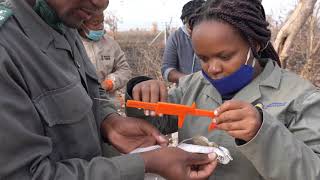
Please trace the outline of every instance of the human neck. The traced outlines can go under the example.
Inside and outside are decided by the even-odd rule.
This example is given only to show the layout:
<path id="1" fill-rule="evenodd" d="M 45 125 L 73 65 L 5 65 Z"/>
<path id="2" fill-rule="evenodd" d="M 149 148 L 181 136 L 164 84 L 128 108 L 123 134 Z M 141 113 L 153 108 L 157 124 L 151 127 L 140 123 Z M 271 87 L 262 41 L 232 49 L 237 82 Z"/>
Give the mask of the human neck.
<path id="1" fill-rule="evenodd" d="M 260 63 L 256 58 L 255 60 L 256 62 L 254 67 L 255 71 L 254 74 L 254 78 L 256 78 L 263 70 L 263 68 Z"/>
<path id="2" fill-rule="evenodd" d="M 86 39 L 87 39 L 87 38 L 83 29 L 81 29 L 78 31 L 81 36 L 82 37 Z"/>

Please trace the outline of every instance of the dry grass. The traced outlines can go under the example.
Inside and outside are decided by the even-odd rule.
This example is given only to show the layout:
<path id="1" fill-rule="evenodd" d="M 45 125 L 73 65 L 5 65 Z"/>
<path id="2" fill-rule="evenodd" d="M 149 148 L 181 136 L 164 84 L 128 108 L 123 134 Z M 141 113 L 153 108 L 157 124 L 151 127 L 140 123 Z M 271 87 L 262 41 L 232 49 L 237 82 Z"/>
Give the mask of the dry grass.
<path id="1" fill-rule="evenodd" d="M 153 39 L 157 34 L 149 32 L 143 31 L 130 31 L 128 32 L 122 32 L 117 34 L 116 39 L 120 45 L 122 49 L 126 54 L 129 63 L 133 71 L 133 76 L 139 76 L 143 75 L 151 77 L 157 79 L 162 79 L 160 68 L 161 68 L 162 56 L 164 49 L 164 45 L 161 37 L 151 46 L 148 45 Z"/>
<path id="2" fill-rule="evenodd" d="M 125 32 L 118 32 L 115 38 L 118 42 L 123 50 L 126 54 L 129 63 L 133 71 L 133 76 L 139 76 L 143 75 L 162 80 L 161 71 L 160 73 L 163 52 L 164 50 L 163 36 L 160 36 L 156 42 L 151 46 L 147 45 L 153 40 L 153 38 L 158 34 L 147 31 L 129 31 Z M 308 46 L 308 36 L 309 31 L 307 26 L 305 26 L 298 35 L 290 53 L 289 62 L 287 66 L 288 69 L 300 75 L 303 68 L 306 63 L 306 57 Z M 313 66 L 310 71 L 311 76 L 308 79 L 316 85 L 320 87 L 320 58 L 316 58 Z M 271 23 L 272 27 L 271 28 L 273 35 L 272 39 L 274 40 L 275 36 L 279 30 L 281 24 L 275 24 Z M 317 57 L 320 57 L 320 51 L 319 54 Z"/>
<path id="3" fill-rule="evenodd" d="M 130 31 L 126 32 L 121 32 L 116 34 L 115 39 L 119 44 L 126 55 L 129 64 L 131 68 L 133 73 L 133 77 L 140 76 L 147 76 L 155 79 L 162 80 L 161 69 L 162 55 L 164 50 L 164 46 L 163 41 L 160 41 L 164 38 L 162 37 L 151 46 L 148 45 L 158 33 L 154 33 L 143 31 Z M 121 89 L 117 94 L 117 102 L 121 102 L 116 105 L 116 106 L 120 114 L 124 115 L 124 95 L 125 89 Z"/>

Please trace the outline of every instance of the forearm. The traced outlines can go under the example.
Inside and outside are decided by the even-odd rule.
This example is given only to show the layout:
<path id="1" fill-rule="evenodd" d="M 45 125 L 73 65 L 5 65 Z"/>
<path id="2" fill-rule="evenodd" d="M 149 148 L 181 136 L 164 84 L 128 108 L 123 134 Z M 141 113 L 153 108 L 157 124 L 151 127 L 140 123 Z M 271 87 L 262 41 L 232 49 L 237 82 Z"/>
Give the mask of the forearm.
<path id="1" fill-rule="evenodd" d="M 118 90 L 124 87 L 131 77 L 132 73 L 130 69 L 123 69 L 119 70 L 115 72 L 108 75 L 105 80 L 110 79 L 113 81 L 113 86 L 112 91 Z"/>
<path id="2" fill-rule="evenodd" d="M 100 113 L 100 117 L 98 122 L 99 124 L 103 122 L 102 121 L 106 119 L 107 116 L 113 113 L 117 113 L 116 107 L 115 106 L 111 99 L 106 92 L 101 86 L 99 89 L 100 98 L 99 96 L 100 101 L 99 99 L 100 110 L 99 113 Z"/>
<path id="3" fill-rule="evenodd" d="M 263 124 L 255 137 L 244 145 L 238 146 L 239 150 L 253 163 L 256 168 L 265 179 L 286 180 L 297 180 L 302 179 L 315 180 L 320 178 L 320 165 L 319 152 L 315 152 L 303 142 L 297 139 L 297 137 L 288 130 L 285 126 L 268 114 L 264 112 L 263 115 Z"/>
<path id="4" fill-rule="evenodd" d="M 175 69 L 174 69 L 170 71 L 168 75 L 168 80 L 169 82 L 178 83 L 180 78 L 186 76 L 186 74 L 182 73 Z"/>
<path id="5" fill-rule="evenodd" d="M 1 157 L 0 164 L 0 179 L 5 179 L 12 180 L 16 179 L 67 180 L 89 180 L 93 179 L 98 180 L 109 179 L 143 179 L 144 163 L 140 156 L 125 156 L 109 159 L 100 156 L 99 141 L 93 138 L 88 141 L 85 136 L 80 136 L 79 131 L 73 128 L 77 124 L 55 126 L 46 130 L 49 136 L 42 135 L 39 130 L 34 129 L 39 126 L 36 122 L 38 122 L 36 118 L 32 119 L 34 123 L 23 126 L 21 122 L 17 122 L 14 118 L 11 118 L 11 123 L 7 123 L 0 128 L 0 140 L 4 143 L 0 150 Z M 57 133 L 52 132 L 53 128 L 63 130 L 59 133 L 66 135 L 59 141 L 57 141 Z M 10 137 L 14 137 L 14 141 L 6 141 Z M 23 119 L 30 123 L 30 118 L 26 117 Z M 85 130 L 81 133 L 88 135 L 88 130 Z M 65 141 L 64 150 L 62 147 L 63 141 Z M 75 140 L 77 137 L 79 141 Z M 56 142 L 61 144 L 54 144 Z M 79 144 L 84 144 L 83 146 Z"/>
<path id="6" fill-rule="evenodd" d="M 51 180 L 91 180 L 120 179 L 143 179 L 144 175 L 144 162 L 140 155 L 127 155 L 109 159 L 102 157 L 97 157 L 89 161 L 81 159 L 73 159 L 65 160 L 60 162 L 54 163 L 47 159 L 42 160 L 37 166 L 32 173 L 32 179 Z"/>
<path id="7" fill-rule="evenodd" d="M 117 123 L 117 121 L 121 121 L 123 120 L 122 116 L 118 115 L 120 114 L 114 113 L 112 113 L 107 116 L 106 117 L 102 122 L 101 125 L 101 129 L 100 129 L 102 137 L 105 142 L 110 142 L 109 139 L 110 138 L 108 133 L 112 128 L 115 123 Z M 124 121 L 123 123 L 125 123 Z"/>
<path id="8" fill-rule="evenodd" d="M 163 77 L 166 81 L 169 81 L 169 77 L 168 79 L 169 73 L 173 70 L 174 70 L 178 69 L 179 63 L 179 58 L 177 52 L 177 46 L 175 38 L 174 35 L 170 36 L 166 45 L 165 50 L 163 56 L 163 60 L 161 68 L 161 72 Z"/>
<path id="9" fill-rule="evenodd" d="M 161 117 L 157 116 L 145 116 L 143 110 L 141 110 L 133 108 L 126 108 L 126 115 L 130 117 L 133 117 L 146 120 L 148 122 L 154 126 L 163 134 L 168 134 L 176 132 L 178 130 L 177 123 L 178 121 L 176 120 L 178 119 L 173 116 L 171 116 L 165 115 Z"/>
<path id="10" fill-rule="evenodd" d="M 125 56 L 123 55 L 119 57 L 118 58 L 115 63 L 116 63 L 115 68 L 112 73 L 107 76 L 106 79 L 113 79 L 114 81 L 114 86 L 113 90 L 117 90 L 123 88 L 132 76 L 132 72 L 130 67 L 126 60 Z"/>

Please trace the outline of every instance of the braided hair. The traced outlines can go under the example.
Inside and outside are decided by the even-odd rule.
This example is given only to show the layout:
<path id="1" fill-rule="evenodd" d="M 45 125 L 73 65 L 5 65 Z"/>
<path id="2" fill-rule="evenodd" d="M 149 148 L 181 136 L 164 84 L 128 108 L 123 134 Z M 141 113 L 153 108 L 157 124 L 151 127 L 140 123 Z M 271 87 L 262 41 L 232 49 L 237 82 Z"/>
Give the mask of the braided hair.
<path id="1" fill-rule="evenodd" d="M 192 0 L 190 1 L 183 6 L 182 13 L 180 18 L 184 24 L 187 23 L 188 23 L 190 17 L 195 11 L 196 10 L 201 7 L 202 7 L 202 5 L 206 2 L 203 0 Z"/>
<path id="2" fill-rule="evenodd" d="M 189 20 L 189 23 L 191 30 L 202 22 L 207 21 L 214 20 L 227 23 L 234 27 L 235 29 L 239 31 L 244 38 L 249 44 L 252 50 L 253 54 L 256 58 L 270 58 L 278 63 L 280 67 L 280 60 L 278 55 L 270 41 L 271 37 L 271 32 L 268 28 L 269 24 L 266 20 L 265 12 L 260 0 L 208 0 L 206 4 L 200 8 L 196 10 Z M 260 45 L 261 49 L 257 53 L 256 45 Z"/>

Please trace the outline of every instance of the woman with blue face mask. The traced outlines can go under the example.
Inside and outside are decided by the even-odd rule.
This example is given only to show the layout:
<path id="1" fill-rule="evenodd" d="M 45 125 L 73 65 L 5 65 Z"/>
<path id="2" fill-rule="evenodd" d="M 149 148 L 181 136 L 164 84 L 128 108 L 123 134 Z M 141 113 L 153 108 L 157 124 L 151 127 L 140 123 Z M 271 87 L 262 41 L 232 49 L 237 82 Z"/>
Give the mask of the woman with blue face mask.
<path id="1" fill-rule="evenodd" d="M 146 111 L 145 115 L 153 115 L 149 119 L 164 133 L 179 132 L 179 141 L 201 135 L 228 149 L 233 159 L 228 165 L 219 165 L 211 177 L 212 179 L 227 180 L 249 179 L 256 180 L 272 179 L 277 180 L 299 180 L 303 179 L 314 180 L 320 179 L 320 90 L 309 82 L 290 72 L 281 68 L 278 56 L 270 42 L 271 36 L 263 7 L 260 0 L 210 0 L 191 17 L 189 22 L 192 32 L 192 42 L 194 50 L 201 61 L 202 71 L 180 79 L 178 88 L 173 88 L 167 93 L 164 83 L 144 77 L 140 77 L 130 80 L 128 86 L 128 94 L 135 100 L 150 102 L 167 101 L 191 106 L 195 102 L 199 109 L 211 110 L 215 112 L 215 118 L 211 119 L 203 117 L 186 117 L 182 128 L 178 130 L 176 117 L 167 116 L 161 117 L 152 117 L 156 113 Z M 208 125 L 213 122 L 218 126 L 215 130 L 208 132 Z M 131 110 L 129 115 L 139 115 Z"/>
<path id="2" fill-rule="evenodd" d="M 217 90 L 222 96 L 224 99 L 228 99 L 228 95 L 232 98 L 233 94 L 237 92 L 251 82 L 254 77 L 255 67 L 255 59 L 253 59 L 253 63 L 251 65 L 249 64 L 248 63 L 250 59 L 251 55 L 251 49 L 249 49 L 248 52 L 245 64 L 241 65 L 240 68 L 231 74 L 226 76 L 219 79 L 214 79 L 210 77 L 209 73 L 206 73 L 206 71 L 202 70 L 203 75 Z M 206 63 L 202 60 L 203 66 Z M 214 67 L 208 67 L 211 68 L 216 68 Z"/>

